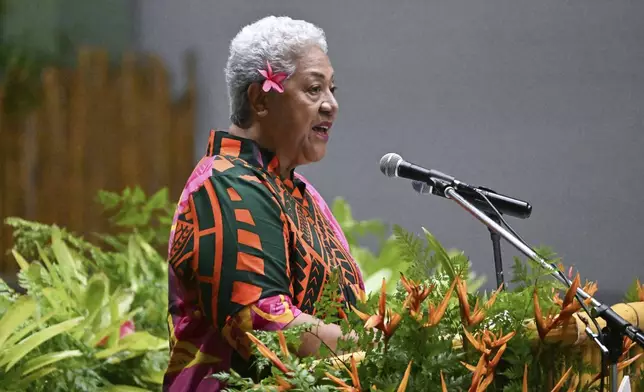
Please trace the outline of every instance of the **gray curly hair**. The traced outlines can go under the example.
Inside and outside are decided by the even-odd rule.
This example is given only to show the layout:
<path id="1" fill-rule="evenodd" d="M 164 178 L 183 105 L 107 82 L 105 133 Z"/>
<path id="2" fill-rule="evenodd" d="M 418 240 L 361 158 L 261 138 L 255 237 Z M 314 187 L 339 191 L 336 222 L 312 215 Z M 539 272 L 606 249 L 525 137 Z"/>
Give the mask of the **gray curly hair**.
<path id="1" fill-rule="evenodd" d="M 247 90 L 251 84 L 263 80 L 257 69 L 266 69 L 266 61 L 270 62 L 273 72 L 286 72 L 289 76 L 295 72 L 295 63 L 299 54 L 306 48 L 316 44 L 325 53 L 327 53 L 327 45 L 324 31 L 311 23 L 301 20 L 294 20 L 288 17 L 282 17 L 268 16 L 242 28 L 231 42 L 225 71 L 230 107 L 230 119 L 233 124 L 242 127 L 250 126 L 251 117 L 250 106 Z"/>

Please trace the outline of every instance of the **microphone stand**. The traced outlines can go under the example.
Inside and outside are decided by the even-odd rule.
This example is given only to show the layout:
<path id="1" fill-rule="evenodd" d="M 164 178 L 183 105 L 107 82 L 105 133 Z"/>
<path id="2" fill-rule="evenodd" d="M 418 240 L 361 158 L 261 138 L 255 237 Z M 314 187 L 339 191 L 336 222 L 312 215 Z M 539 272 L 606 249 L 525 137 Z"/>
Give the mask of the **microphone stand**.
<path id="1" fill-rule="evenodd" d="M 504 275 L 502 261 L 502 256 L 500 240 L 501 239 L 501 235 L 492 229 L 488 228 L 491 238 L 493 249 L 493 253 L 495 269 L 497 288 L 502 286 L 502 290 L 506 289 L 504 282 Z M 500 219 L 496 214 L 488 213 L 488 217 L 496 223 L 500 225 Z"/>
<path id="2" fill-rule="evenodd" d="M 616 392 L 618 387 L 617 382 L 618 375 L 617 364 L 622 352 L 623 336 L 627 336 L 634 342 L 644 348 L 644 332 L 629 323 L 608 306 L 600 302 L 580 288 L 576 288 L 577 295 L 584 299 L 589 299 L 592 306 L 591 317 L 600 317 L 606 322 L 606 326 L 597 333 L 601 333 L 606 347 L 602 346 L 590 329 L 586 327 L 586 332 L 600 347 L 603 353 L 607 352 L 608 362 L 610 369 L 611 391 Z M 435 178 L 432 185 L 432 193 L 448 198 L 463 208 L 493 231 L 505 239 L 518 250 L 550 272 L 553 277 L 570 288 L 572 282 L 559 272 L 557 268 L 547 262 L 526 244 L 460 195 L 454 187 L 458 186 Z"/>

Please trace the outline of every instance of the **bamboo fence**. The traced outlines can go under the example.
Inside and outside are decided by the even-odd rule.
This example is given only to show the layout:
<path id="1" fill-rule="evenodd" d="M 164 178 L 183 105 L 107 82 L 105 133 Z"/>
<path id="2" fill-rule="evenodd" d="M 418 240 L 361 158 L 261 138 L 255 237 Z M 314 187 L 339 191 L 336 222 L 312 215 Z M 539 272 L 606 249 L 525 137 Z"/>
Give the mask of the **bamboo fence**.
<path id="1" fill-rule="evenodd" d="M 194 59 L 187 58 L 187 87 L 180 97 L 173 99 L 168 74 L 162 62 L 155 56 L 131 53 L 124 54 L 118 64 L 111 64 L 106 50 L 82 47 L 78 53 L 74 69 L 48 68 L 42 72 L 40 97 L 37 105 L 23 113 L 5 113 L 0 109 L 0 219 L 15 216 L 50 224 L 55 223 L 81 234 L 104 230 L 106 223 L 95 197 L 99 190 L 120 191 L 126 187 L 140 186 L 147 194 L 164 187 L 169 188 L 171 197 L 177 199 L 186 179 L 192 170 L 196 89 Z M 3 224 L 0 228 L 0 275 L 9 278 L 16 272 L 15 262 L 7 254 L 12 242 L 10 228 Z M 0 84 L 0 108 L 3 108 L 3 90 Z"/>

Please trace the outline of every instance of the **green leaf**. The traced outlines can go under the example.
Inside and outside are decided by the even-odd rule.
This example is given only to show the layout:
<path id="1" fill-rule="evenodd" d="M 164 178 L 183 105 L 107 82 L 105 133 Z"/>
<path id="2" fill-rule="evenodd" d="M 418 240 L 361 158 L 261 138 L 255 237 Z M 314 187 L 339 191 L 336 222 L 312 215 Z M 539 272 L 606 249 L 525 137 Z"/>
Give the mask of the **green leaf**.
<path id="1" fill-rule="evenodd" d="M 63 351 L 44 354 L 34 358 L 27 361 L 23 367 L 22 375 L 25 376 L 43 367 L 62 360 L 69 358 L 77 357 L 83 355 L 81 351 L 77 350 L 66 350 L 68 351 Z"/>
<path id="2" fill-rule="evenodd" d="M 145 208 L 148 210 L 155 210 L 164 208 L 169 202 L 169 194 L 167 188 L 163 188 L 154 194 L 147 202 Z"/>
<path id="3" fill-rule="evenodd" d="M 0 321 L 0 352 L 2 352 L 3 345 L 12 333 L 16 332 L 21 325 L 33 315 L 37 307 L 36 301 L 32 298 L 27 296 L 20 296 L 15 302 L 11 308 L 5 313 Z"/>
<path id="4" fill-rule="evenodd" d="M 353 222 L 353 219 L 351 209 L 348 203 L 342 198 L 338 197 L 339 198 L 334 199 L 331 209 L 334 216 L 338 222 L 342 227 L 348 223 Z"/>
<path id="5" fill-rule="evenodd" d="M 104 359 L 126 350 L 140 352 L 136 355 L 146 351 L 154 351 L 168 349 L 168 344 L 167 340 L 156 337 L 144 331 L 142 332 L 135 332 L 122 338 L 115 346 L 98 352 L 94 355 L 98 359 Z"/>
<path id="6" fill-rule="evenodd" d="M 58 370 L 56 367 L 48 367 L 34 372 L 28 376 L 20 380 L 19 385 L 21 386 L 25 386 L 25 390 L 29 390 L 26 388 L 30 383 L 34 381 L 43 379 L 46 376 Z"/>
<path id="7" fill-rule="evenodd" d="M 65 284 L 67 289 L 77 298 L 81 298 L 81 290 L 78 282 L 73 279 L 76 274 L 79 267 L 68 247 L 61 238 L 61 232 L 56 228 L 52 233 L 52 244 L 51 246 L 55 256 L 59 268 L 58 269 Z"/>
<path id="8" fill-rule="evenodd" d="M 109 210 L 115 208 L 119 204 L 120 200 L 120 195 L 117 193 L 101 190 L 98 193 L 97 198 L 100 204 L 102 204 L 105 210 Z"/>
<path id="9" fill-rule="evenodd" d="M 138 186 L 136 186 L 132 195 L 132 200 L 131 198 L 132 203 L 137 204 L 139 204 L 145 201 L 146 197 L 146 196 L 142 189 Z"/>
<path id="10" fill-rule="evenodd" d="M 30 267 L 30 263 L 25 260 L 15 249 L 12 249 L 11 251 L 13 255 L 21 270 L 26 270 Z"/>
<path id="11" fill-rule="evenodd" d="M 5 343 L 8 348 L 14 345 L 14 344 L 22 339 L 33 331 L 41 327 L 51 319 L 57 312 L 53 312 L 41 318 L 35 317 L 33 321 L 26 324 L 26 326 L 13 334 Z"/>
<path id="12" fill-rule="evenodd" d="M 34 334 L 29 336 L 9 349 L 4 352 L 3 358 L 0 362 L 0 366 L 6 365 L 6 370 L 9 370 L 26 355 L 44 342 L 60 334 L 70 330 L 80 324 L 83 319 L 82 317 L 77 317 L 46 328 Z"/>
<path id="13" fill-rule="evenodd" d="M 422 228 L 430 248 L 434 253 L 444 271 L 446 272 L 450 279 L 450 280 L 454 280 L 457 274 L 452 264 L 449 256 L 446 250 L 434 236 L 429 231 L 424 228 Z"/>
<path id="14" fill-rule="evenodd" d="M 104 304 L 108 294 L 109 288 L 109 281 L 106 275 L 102 273 L 94 274 L 90 279 L 84 294 L 83 303 L 89 314 L 95 314 Z"/>

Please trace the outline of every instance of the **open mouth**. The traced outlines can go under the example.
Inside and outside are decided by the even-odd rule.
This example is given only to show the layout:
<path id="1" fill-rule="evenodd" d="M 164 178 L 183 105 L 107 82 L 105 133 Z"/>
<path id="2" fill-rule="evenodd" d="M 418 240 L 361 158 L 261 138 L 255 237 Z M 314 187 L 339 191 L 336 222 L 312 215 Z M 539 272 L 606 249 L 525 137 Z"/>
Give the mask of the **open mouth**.
<path id="1" fill-rule="evenodd" d="M 321 135 L 328 135 L 328 133 L 333 123 L 325 121 L 315 125 L 312 128 L 315 132 Z"/>

